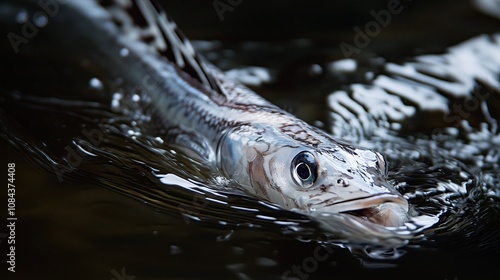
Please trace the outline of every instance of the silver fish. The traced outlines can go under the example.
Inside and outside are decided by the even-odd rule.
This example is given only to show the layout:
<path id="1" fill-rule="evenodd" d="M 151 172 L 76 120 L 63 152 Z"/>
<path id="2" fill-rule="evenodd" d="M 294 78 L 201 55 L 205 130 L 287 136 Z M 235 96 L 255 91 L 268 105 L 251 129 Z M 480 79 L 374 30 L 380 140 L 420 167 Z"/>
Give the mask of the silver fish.
<path id="1" fill-rule="evenodd" d="M 84 49 L 92 47 L 93 62 L 110 76 L 124 81 L 124 86 L 145 85 L 151 104 L 163 127 L 170 130 L 169 142 L 216 166 L 224 176 L 234 181 L 247 192 L 289 209 L 299 209 L 309 212 L 317 211 L 353 214 L 385 226 L 400 226 L 407 220 L 408 202 L 388 183 L 386 163 L 381 154 L 338 140 L 324 131 L 310 125 L 267 101 L 240 83 L 229 78 L 221 71 L 200 56 L 161 7 L 147 0 L 71 1 L 62 7 L 58 22 L 74 23 L 74 33 L 68 40 Z M 120 50 L 126 50 L 126 55 L 120 55 Z"/>

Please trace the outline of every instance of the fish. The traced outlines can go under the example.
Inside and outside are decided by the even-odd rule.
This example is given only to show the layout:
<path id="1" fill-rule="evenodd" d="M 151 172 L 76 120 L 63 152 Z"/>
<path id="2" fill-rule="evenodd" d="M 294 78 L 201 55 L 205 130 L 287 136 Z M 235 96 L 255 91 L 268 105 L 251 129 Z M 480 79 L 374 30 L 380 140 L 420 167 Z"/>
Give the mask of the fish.
<path id="1" fill-rule="evenodd" d="M 403 225 L 408 219 L 409 202 L 388 182 L 386 159 L 379 153 L 342 140 L 317 127 L 309 124 L 266 100 L 251 89 L 231 78 L 197 52 L 191 43 L 158 3 L 147 0 L 91 0 L 87 1 L 70 1 L 60 5 L 60 12 L 50 24 L 72 25 L 72 32 L 60 42 L 62 50 L 65 44 L 84 53 L 91 52 L 91 64 L 112 79 L 121 80 L 123 88 L 132 88 L 137 85 L 143 86 L 156 121 L 163 128 L 165 141 L 198 159 L 214 166 L 221 174 L 247 193 L 285 208 L 307 212 L 323 212 L 354 216 L 382 226 L 395 227 Z"/>

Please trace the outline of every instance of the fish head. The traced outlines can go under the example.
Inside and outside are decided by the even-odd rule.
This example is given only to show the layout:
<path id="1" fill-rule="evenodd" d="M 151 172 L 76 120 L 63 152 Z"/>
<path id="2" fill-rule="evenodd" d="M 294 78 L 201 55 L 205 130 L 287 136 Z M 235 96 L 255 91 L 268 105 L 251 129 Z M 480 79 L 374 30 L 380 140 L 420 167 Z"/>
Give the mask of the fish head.
<path id="1" fill-rule="evenodd" d="M 303 194 L 297 198 L 298 205 L 309 211 L 317 211 L 349 214 L 365 218 L 372 222 L 386 226 L 400 226 L 407 220 L 408 202 L 387 180 L 387 165 L 383 156 L 379 153 L 368 149 L 355 148 L 351 146 L 341 145 L 331 149 L 305 150 L 298 153 L 292 161 L 290 168 L 292 177 Z"/>
<path id="2" fill-rule="evenodd" d="M 300 209 L 309 212 L 318 211 L 332 213 L 340 213 L 353 215 L 384 226 L 401 226 L 407 219 L 408 205 L 407 201 L 387 180 L 387 166 L 384 157 L 379 153 L 368 149 L 358 148 L 346 143 L 340 142 L 328 136 L 319 135 L 314 138 L 323 140 L 312 145 L 283 135 L 277 132 L 273 134 L 268 131 L 264 133 L 250 133 L 244 137 L 238 136 L 239 146 L 233 143 L 231 147 L 238 147 L 237 151 L 225 152 L 225 156 L 239 159 L 238 163 L 233 163 L 223 168 L 229 176 L 239 181 L 249 191 L 272 202 L 279 204 L 288 209 Z"/>

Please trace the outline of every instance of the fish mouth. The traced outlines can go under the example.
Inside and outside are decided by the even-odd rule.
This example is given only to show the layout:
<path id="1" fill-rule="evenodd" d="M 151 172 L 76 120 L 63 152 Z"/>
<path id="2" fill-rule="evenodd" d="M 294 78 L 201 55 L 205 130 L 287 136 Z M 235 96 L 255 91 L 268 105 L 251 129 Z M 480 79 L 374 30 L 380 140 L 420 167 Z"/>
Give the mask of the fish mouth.
<path id="1" fill-rule="evenodd" d="M 368 221 L 377 224 L 388 227 L 394 227 L 401 226 L 409 219 L 408 214 L 408 201 L 401 196 L 390 193 L 385 193 L 376 195 L 338 202 L 324 207 L 319 211 L 325 211 L 351 215 Z"/>

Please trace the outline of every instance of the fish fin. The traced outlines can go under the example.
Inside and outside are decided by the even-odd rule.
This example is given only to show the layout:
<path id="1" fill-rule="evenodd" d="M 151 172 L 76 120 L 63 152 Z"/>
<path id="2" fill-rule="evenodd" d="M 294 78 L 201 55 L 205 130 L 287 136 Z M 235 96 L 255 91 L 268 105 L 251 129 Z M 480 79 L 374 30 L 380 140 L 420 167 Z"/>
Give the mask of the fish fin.
<path id="1" fill-rule="evenodd" d="M 183 127 L 177 126 L 169 128 L 164 136 L 164 140 L 175 148 L 181 151 L 187 155 L 201 162 L 206 162 L 210 163 L 215 162 L 215 153 L 209 144 L 205 137 L 204 137 L 194 130 Z"/>
<path id="2" fill-rule="evenodd" d="M 155 47 L 159 54 L 167 59 L 191 77 L 199 82 L 201 87 L 205 89 L 204 93 L 210 96 L 212 100 L 220 100 L 221 103 L 228 101 L 234 104 L 250 104 L 270 107 L 275 108 L 275 106 L 256 94 L 247 94 L 254 92 L 240 82 L 229 77 L 218 68 L 198 54 L 188 39 L 177 26 L 175 22 L 168 17 L 164 9 L 157 2 L 146 0 L 114 0 L 115 4 L 121 6 L 129 15 L 132 19 L 135 26 L 142 28 L 144 32 L 139 32 L 144 35 L 143 41 Z"/>
<path id="3" fill-rule="evenodd" d="M 142 0 L 116 0 L 111 1 L 125 10 L 132 19 L 135 26 L 143 29 L 141 33 L 147 43 L 154 46 L 160 55 L 165 57 L 193 78 L 197 80 L 205 87 L 211 89 L 217 89 L 217 86 L 206 72 L 201 58 L 195 50 L 189 40 L 177 26 L 175 22 L 168 17 L 164 9 L 156 1 Z"/>

